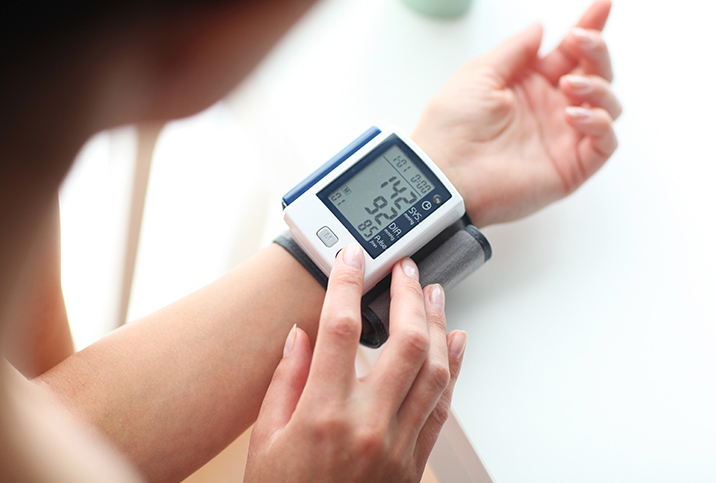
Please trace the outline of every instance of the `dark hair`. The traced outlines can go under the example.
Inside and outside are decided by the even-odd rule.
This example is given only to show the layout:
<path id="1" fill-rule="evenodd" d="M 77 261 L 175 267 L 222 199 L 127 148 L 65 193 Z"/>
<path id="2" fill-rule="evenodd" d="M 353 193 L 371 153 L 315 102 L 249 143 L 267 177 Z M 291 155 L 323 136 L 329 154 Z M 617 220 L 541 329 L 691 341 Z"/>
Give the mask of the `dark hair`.
<path id="1" fill-rule="evenodd" d="M 0 61 L 4 63 L 3 69 L 13 67 L 7 62 L 18 62 L 34 57 L 50 47 L 59 45 L 75 39 L 86 39 L 88 35 L 142 16 L 155 14 L 162 15 L 177 13 L 191 9 L 210 8 L 229 3 L 237 4 L 248 0 L 96 0 L 57 0 L 49 2 L 37 2 L 29 0 L 4 0 L 0 9 Z"/>

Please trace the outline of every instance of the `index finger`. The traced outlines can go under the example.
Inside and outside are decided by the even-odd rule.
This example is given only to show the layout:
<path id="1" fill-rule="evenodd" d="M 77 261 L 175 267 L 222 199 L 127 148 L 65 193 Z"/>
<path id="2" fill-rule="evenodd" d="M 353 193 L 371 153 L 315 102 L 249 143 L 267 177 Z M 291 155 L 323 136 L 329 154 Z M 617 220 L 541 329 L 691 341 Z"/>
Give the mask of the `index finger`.
<path id="1" fill-rule="evenodd" d="M 390 336 L 369 377 L 371 384 L 379 389 L 384 400 L 389 403 L 384 405 L 386 410 L 398 409 L 412 386 L 429 352 L 430 343 L 423 291 L 419 282 L 418 268 L 411 259 L 407 258 L 394 265 L 391 286 L 390 327 Z"/>
<path id="2" fill-rule="evenodd" d="M 556 85 L 560 77 L 572 71 L 578 65 L 578 60 L 565 45 L 564 39 L 557 48 L 539 61 L 536 68 L 552 83 Z M 584 29 L 592 29 L 601 31 L 606 23 L 611 7 L 611 0 L 596 0 L 584 14 L 576 24 L 575 26 Z"/>
<path id="3" fill-rule="evenodd" d="M 349 388 L 355 380 L 355 360 L 362 327 L 360 305 L 362 293 L 365 261 L 362 248 L 356 243 L 351 243 L 344 248 L 336 258 L 329 278 L 327 290 L 320 318 L 317 337 L 307 386 L 318 383 L 322 388 L 335 388 L 341 391 Z"/>

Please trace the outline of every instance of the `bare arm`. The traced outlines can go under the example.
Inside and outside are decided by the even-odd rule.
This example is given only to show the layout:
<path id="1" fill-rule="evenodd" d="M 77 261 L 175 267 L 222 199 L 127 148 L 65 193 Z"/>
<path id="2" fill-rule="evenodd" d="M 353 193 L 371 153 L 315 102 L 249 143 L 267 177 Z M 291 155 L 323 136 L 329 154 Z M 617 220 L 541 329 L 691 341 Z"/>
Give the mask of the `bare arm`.
<path id="1" fill-rule="evenodd" d="M 77 413 L 97 426 L 127 454 L 145 476 L 154 481 L 180 480 L 205 462 L 255 421 L 262 400 L 281 355 L 286 336 L 295 322 L 314 341 L 325 290 L 281 247 L 271 246 L 220 280 L 154 314 L 121 329 L 69 359 L 39 378 Z M 609 1 L 597 1 L 553 53 L 543 58 L 538 57 L 542 29 L 534 27 L 512 38 L 492 53 L 467 63 L 428 106 L 413 138 L 436 161 L 464 196 L 470 216 L 481 226 L 512 220 L 526 215 L 575 190 L 605 162 L 617 146 L 612 123 L 622 110 L 609 85 L 612 65 L 600 31 L 609 13 Z"/>
<path id="2" fill-rule="evenodd" d="M 119 329 L 90 347 L 76 354 L 37 379 L 51 388 L 69 408 L 93 424 L 119 446 L 150 481 L 177 481 L 187 476 L 215 455 L 254 422 L 276 366 L 281 358 L 286 335 L 295 322 L 314 340 L 321 306 L 325 291 L 282 247 L 270 246 L 244 264 L 210 285 L 151 315 Z"/>

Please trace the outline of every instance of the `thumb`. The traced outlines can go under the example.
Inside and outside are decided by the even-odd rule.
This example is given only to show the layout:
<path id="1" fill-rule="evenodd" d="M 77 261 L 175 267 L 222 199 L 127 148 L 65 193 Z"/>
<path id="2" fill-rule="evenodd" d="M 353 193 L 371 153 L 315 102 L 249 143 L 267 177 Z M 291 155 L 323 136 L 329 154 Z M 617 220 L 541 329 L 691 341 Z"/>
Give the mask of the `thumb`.
<path id="1" fill-rule="evenodd" d="M 482 58 L 482 63 L 487 65 L 493 68 L 504 84 L 508 84 L 517 74 L 531 62 L 537 59 L 537 54 L 541 43 L 542 33 L 542 27 L 539 23 L 535 23 L 515 36 L 509 39 L 493 50 Z"/>
<path id="2" fill-rule="evenodd" d="M 269 437 L 288 424 L 299 400 L 305 386 L 310 368 L 311 356 L 311 349 L 309 339 L 305 332 L 294 325 L 287 337 L 284 349 L 284 356 L 276 369 L 263 401 L 258 418 L 253 430 L 253 434 L 260 438 Z"/>

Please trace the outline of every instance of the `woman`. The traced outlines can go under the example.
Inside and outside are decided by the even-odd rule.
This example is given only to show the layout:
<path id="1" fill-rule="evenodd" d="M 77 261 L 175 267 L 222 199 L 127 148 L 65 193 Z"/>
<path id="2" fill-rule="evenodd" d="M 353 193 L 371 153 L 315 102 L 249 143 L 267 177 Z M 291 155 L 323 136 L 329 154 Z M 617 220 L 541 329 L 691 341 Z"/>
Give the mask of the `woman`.
<path id="1" fill-rule="evenodd" d="M 211 285 L 117 331 L 74 355 L 59 283 L 57 190 L 83 142 L 96 131 L 131 122 L 179 118 L 211 105 L 242 79 L 312 3 L 304 0 L 149 1 L 88 4 L 61 1 L 37 13 L 25 1 L 5 7 L 2 52 L 7 71 L 2 78 L 0 197 L 0 340 L 4 358 L 0 378 L 0 481 L 178 481 L 193 472 L 255 422 L 245 481 L 418 481 L 447 413 L 466 344 L 464 331 L 445 332 L 444 291 L 438 286 L 419 288 L 416 265 L 407 258 L 393 268 L 391 338 L 369 376 L 356 380 L 353 363 L 360 330 L 359 306 L 364 262 L 362 251 L 349 246 L 336 261 L 327 292 L 280 246 L 270 246 Z M 412 139 L 436 162 L 461 193 L 474 224 L 481 226 L 517 219 L 571 193 L 600 168 L 617 147 L 612 124 L 622 109 L 610 89 L 611 63 L 601 34 L 611 3 L 601 0 L 593 5 L 555 51 L 540 59 L 541 27 L 532 26 L 483 57 L 468 62 L 427 106 Z"/>

